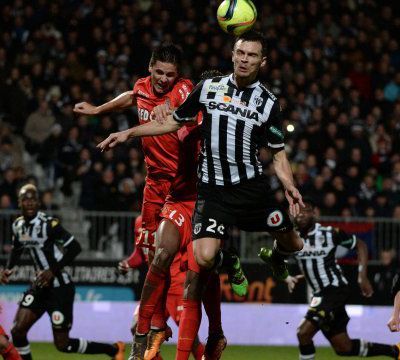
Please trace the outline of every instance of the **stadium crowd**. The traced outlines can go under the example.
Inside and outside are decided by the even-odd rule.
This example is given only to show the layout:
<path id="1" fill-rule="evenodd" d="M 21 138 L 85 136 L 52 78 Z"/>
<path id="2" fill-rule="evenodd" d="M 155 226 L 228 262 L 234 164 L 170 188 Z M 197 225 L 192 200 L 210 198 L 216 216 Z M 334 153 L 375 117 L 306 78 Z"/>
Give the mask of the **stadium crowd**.
<path id="1" fill-rule="evenodd" d="M 126 129 L 138 122 L 134 109 L 116 115 L 84 117 L 73 115 L 73 105 L 83 100 L 96 104 L 100 104 L 131 88 L 138 78 L 147 74 L 148 62 L 153 47 L 164 41 L 172 41 L 182 46 L 185 56 L 183 75 L 195 81 L 205 69 L 217 69 L 225 73 L 231 69 L 231 37 L 221 31 L 216 22 L 217 0 L 209 1 L 206 6 L 200 1 L 186 0 L 64 1 L 39 0 L 35 1 L 7 0 L 1 4 L 0 24 L 0 209 L 17 208 L 16 190 L 19 184 L 29 176 L 45 192 L 44 207 L 52 209 L 52 195 L 70 197 L 78 190 L 78 204 L 82 209 L 131 211 L 140 209 L 145 170 L 139 140 L 105 153 L 98 152 L 94 146 L 113 131 Z M 286 126 L 287 145 L 299 190 L 314 197 L 322 215 L 343 216 L 391 217 L 400 218 L 400 52 L 398 36 L 400 29 L 400 10 L 381 1 L 316 1 L 272 0 L 267 2 L 255 1 L 260 15 L 255 29 L 262 31 L 268 38 L 268 66 L 261 78 L 280 99 Z M 267 152 L 260 152 L 266 174 L 272 175 L 271 159 Z M 280 185 L 276 177 L 271 176 L 273 189 Z M 279 201 L 286 201 L 283 192 L 277 191 Z"/>

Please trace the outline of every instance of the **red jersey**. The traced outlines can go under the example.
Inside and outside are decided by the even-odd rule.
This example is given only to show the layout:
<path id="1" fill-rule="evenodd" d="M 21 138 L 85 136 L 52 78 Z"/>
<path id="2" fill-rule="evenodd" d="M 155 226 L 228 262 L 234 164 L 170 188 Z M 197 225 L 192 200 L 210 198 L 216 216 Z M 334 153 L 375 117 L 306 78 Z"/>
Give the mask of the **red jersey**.
<path id="1" fill-rule="evenodd" d="M 170 187 L 170 194 L 167 198 L 167 201 L 195 201 L 197 196 L 197 185 L 198 177 L 197 173 L 199 152 L 200 152 L 200 128 L 197 123 L 191 126 L 187 125 L 178 130 L 179 148 L 179 159 L 177 173 L 175 178 Z M 201 121 L 202 117 L 198 116 L 199 124 Z"/>
<path id="2" fill-rule="evenodd" d="M 172 133 L 159 136 L 142 137 L 142 144 L 147 170 L 147 176 L 154 179 L 167 178 L 173 179 L 176 176 L 179 156 L 178 133 Z M 153 92 L 150 75 L 149 77 L 138 79 L 133 89 L 133 96 L 137 106 L 140 124 L 150 121 L 150 115 L 156 105 L 164 104 L 168 98 L 173 109 L 179 107 L 186 99 L 188 95 L 193 89 L 193 85 L 188 79 L 179 79 L 171 90 L 166 94 L 159 96 Z"/>

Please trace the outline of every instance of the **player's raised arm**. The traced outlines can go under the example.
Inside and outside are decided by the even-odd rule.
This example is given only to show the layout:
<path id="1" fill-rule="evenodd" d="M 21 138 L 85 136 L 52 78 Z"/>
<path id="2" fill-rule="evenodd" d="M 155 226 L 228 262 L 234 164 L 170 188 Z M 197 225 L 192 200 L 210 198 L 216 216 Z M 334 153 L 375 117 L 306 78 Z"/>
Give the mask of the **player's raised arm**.
<path id="1" fill-rule="evenodd" d="M 169 115 L 165 122 L 161 123 L 156 121 L 151 121 L 141 125 L 133 127 L 129 129 L 115 133 L 110 134 L 106 139 L 96 146 L 102 151 L 107 151 L 117 145 L 125 142 L 129 139 L 135 137 L 152 136 L 156 136 L 171 133 L 177 131 L 183 124 L 176 122 L 172 116 L 173 115 Z"/>
<path id="2" fill-rule="evenodd" d="M 122 110 L 131 107 L 133 104 L 133 90 L 122 93 L 110 101 L 103 104 L 99 106 L 95 106 L 87 102 L 83 102 L 75 104 L 73 111 L 78 114 L 87 115 L 96 115 L 105 113 L 109 112 Z"/>

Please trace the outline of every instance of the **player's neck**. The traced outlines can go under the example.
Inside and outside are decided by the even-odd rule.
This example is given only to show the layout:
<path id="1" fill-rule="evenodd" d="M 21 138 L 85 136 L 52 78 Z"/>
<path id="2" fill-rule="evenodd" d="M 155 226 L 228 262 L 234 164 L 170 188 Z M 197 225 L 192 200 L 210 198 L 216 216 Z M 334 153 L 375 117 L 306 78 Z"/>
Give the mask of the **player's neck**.
<path id="1" fill-rule="evenodd" d="M 257 74 L 253 74 L 247 77 L 239 77 L 235 74 L 233 74 L 233 77 L 238 88 L 244 88 L 252 84 L 257 81 Z"/>

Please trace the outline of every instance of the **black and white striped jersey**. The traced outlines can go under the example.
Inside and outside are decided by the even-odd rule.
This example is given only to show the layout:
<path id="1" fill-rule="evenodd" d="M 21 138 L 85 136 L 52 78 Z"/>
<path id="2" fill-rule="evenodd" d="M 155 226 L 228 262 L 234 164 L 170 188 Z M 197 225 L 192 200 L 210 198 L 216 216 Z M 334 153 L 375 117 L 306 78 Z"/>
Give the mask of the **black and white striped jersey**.
<path id="1" fill-rule="evenodd" d="M 12 226 L 13 236 L 13 251 L 18 252 L 28 251 L 33 262 L 36 271 L 49 269 L 55 264 L 63 259 L 63 248 L 69 245 L 75 238 L 62 227 L 58 219 L 49 216 L 42 212 L 38 212 L 36 216 L 28 222 L 21 216 L 14 221 Z M 71 282 L 70 276 L 62 269 L 56 275 L 53 282 L 54 288 Z"/>
<path id="2" fill-rule="evenodd" d="M 203 114 L 203 120 L 201 126 L 202 142 L 202 148 L 199 165 L 199 176 L 201 182 L 213 185 L 225 186 L 237 184 L 244 180 L 251 179 L 262 174 L 262 168 L 257 156 L 259 147 L 267 146 L 277 149 L 284 148 L 284 139 L 280 106 L 278 100 L 264 85 L 257 81 L 244 88 L 238 88 L 232 75 L 205 80 L 199 83 L 186 100 L 173 114 L 174 118 L 177 122 L 192 121 L 200 110 Z"/>
<path id="3" fill-rule="evenodd" d="M 337 246 L 342 246 L 352 250 L 356 246 L 357 239 L 354 235 L 350 236 L 340 229 L 329 226 L 325 227 L 318 223 L 316 223 L 312 231 L 308 232 L 306 237 L 302 236 L 304 243 L 304 247 L 302 251 L 296 253 L 295 257 L 299 265 L 300 269 L 304 275 L 307 282 L 311 287 L 314 293 L 317 293 L 326 287 L 333 286 L 337 287 L 347 285 L 348 283 L 336 261 L 335 254 Z"/>

